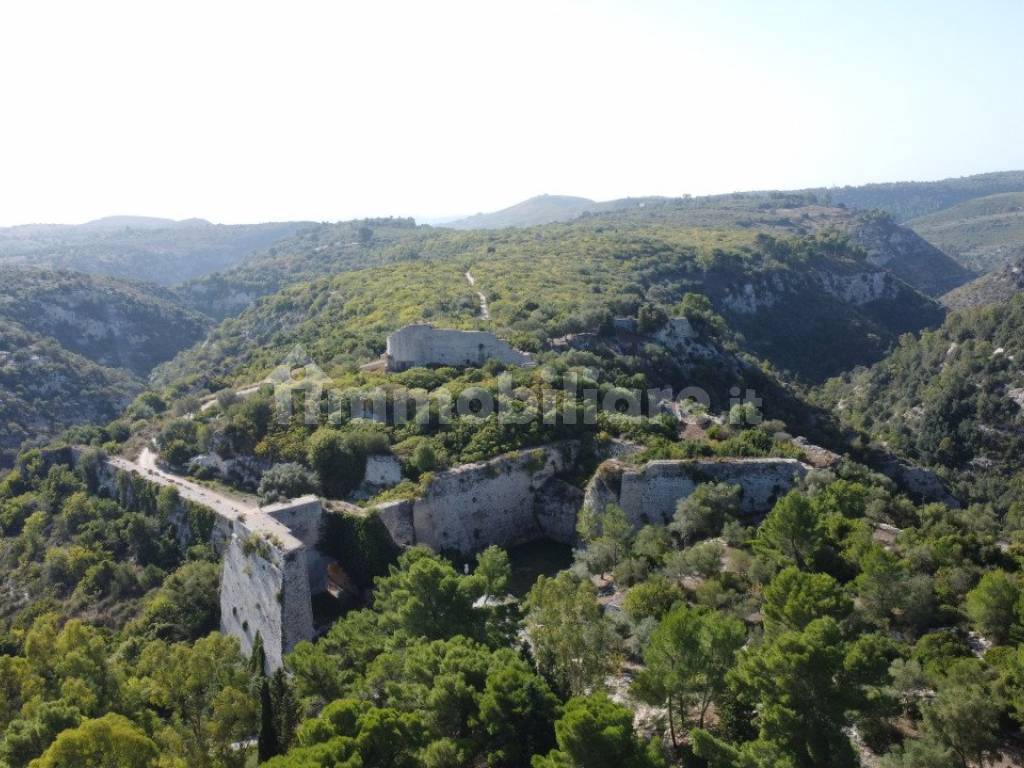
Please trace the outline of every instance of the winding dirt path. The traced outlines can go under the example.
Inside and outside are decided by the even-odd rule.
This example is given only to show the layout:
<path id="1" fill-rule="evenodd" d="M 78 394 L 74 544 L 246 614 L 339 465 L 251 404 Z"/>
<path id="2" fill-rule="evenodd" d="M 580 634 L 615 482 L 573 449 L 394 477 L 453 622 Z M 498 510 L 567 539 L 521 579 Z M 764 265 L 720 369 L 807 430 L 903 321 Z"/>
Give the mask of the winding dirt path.
<path id="1" fill-rule="evenodd" d="M 490 313 L 487 298 L 483 292 L 477 291 L 477 295 L 480 301 L 480 305 L 481 315 L 484 320 L 490 320 Z M 475 279 L 468 269 L 465 273 L 465 278 L 471 287 L 475 287 L 476 285 Z"/>

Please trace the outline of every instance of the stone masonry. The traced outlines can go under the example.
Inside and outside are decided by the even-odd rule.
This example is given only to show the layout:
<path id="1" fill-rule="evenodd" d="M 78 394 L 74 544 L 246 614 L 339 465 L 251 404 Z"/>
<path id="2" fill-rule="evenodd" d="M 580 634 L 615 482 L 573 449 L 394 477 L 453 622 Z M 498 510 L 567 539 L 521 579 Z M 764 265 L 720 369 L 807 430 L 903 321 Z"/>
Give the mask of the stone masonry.
<path id="1" fill-rule="evenodd" d="M 646 524 L 665 524 L 673 519 L 678 501 L 690 495 L 701 482 L 721 482 L 739 485 L 742 491 L 741 512 L 748 517 L 762 516 L 809 471 L 810 467 L 795 459 L 773 458 L 728 458 L 730 459 L 670 460 L 652 461 L 639 468 L 633 468 L 617 460 L 606 461 L 598 469 L 586 489 L 584 503 L 598 512 L 611 502 L 620 506 L 634 526 L 640 527 Z"/>
<path id="2" fill-rule="evenodd" d="M 435 328 L 429 324 L 415 324 L 403 327 L 388 336 L 384 359 L 388 370 L 399 371 L 418 366 L 480 366 L 488 359 L 493 358 L 510 365 L 527 365 L 532 361 L 529 355 L 516 349 L 490 332 Z"/>

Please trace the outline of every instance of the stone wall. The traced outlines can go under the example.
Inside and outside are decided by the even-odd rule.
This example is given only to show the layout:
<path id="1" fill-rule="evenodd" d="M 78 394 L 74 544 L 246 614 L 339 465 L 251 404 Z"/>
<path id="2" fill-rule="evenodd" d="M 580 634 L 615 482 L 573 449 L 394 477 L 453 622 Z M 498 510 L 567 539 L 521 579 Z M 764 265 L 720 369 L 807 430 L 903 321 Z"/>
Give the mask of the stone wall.
<path id="1" fill-rule="evenodd" d="M 309 578 L 309 587 L 312 595 L 325 591 L 327 566 L 330 560 L 319 553 L 317 548 L 323 515 L 323 509 L 319 497 L 310 494 L 296 499 L 263 507 L 260 510 L 284 525 L 292 536 L 304 545 Z"/>
<path id="2" fill-rule="evenodd" d="M 263 533 L 252 530 L 242 521 L 234 521 L 232 533 L 224 553 L 220 592 L 221 616 L 221 631 L 238 639 L 244 654 L 250 653 L 257 634 L 261 635 L 265 648 L 268 669 L 275 670 L 282 666 L 284 656 L 300 641 L 313 639 L 314 631 L 308 557 L 316 554 L 297 539 L 289 536 L 270 539 Z"/>
<path id="3" fill-rule="evenodd" d="M 489 332 L 448 329 L 438 329 L 429 324 L 408 325 L 388 336 L 385 358 L 389 370 L 396 371 L 416 366 L 444 365 L 449 366 L 479 366 L 492 357 L 510 365 L 525 365 L 531 361 L 529 355 L 519 351 Z"/>
<path id="4" fill-rule="evenodd" d="M 606 461 L 600 466 L 586 489 L 584 503 L 597 511 L 611 502 L 623 508 L 631 522 L 638 527 L 647 524 L 663 524 L 672 520 L 678 501 L 690 495 L 699 483 L 721 482 L 739 485 L 742 491 L 741 511 L 747 517 L 758 517 L 766 514 L 778 498 L 788 492 L 799 479 L 806 475 L 810 468 L 798 460 L 777 458 L 737 458 L 714 460 L 675 460 L 653 461 L 639 468 L 632 468 L 616 460 Z"/>
<path id="5" fill-rule="evenodd" d="M 575 459 L 579 447 L 574 442 L 517 452 L 485 462 L 464 465 L 436 475 L 422 498 L 380 504 L 377 511 L 396 543 L 405 546 L 421 544 L 436 550 L 471 554 L 494 544 L 507 547 L 544 537 L 571 543 L 575 536 L 575 518 L 579 500 L 554 477 Z"/>
<path id="6" fill-rule="evenodd" d="M 320 500 L 313 495 L 265 507 L 234 520 L 218 514 L 214 510 L 180 497 L 164 522 L 171 526 L 182 549 L 204 539 L 223 557 L 220 587 L 221 631 L 238 639 L 244 654 L 250 652 L 257 633 L 263 637 L 269 670 L 275 670 L 282 665 L 284 655 L 300 641 L 314 638 L 312 595 L 325 590 L 327 560 L 317 550 L 322 512 Z M 154 511 L 156 494 L 165 485 L 142 473 L 121 468 L 108 459 L 97 467 L 97 480 L 100 492 L 131 508 Z M 77 462 L 84 452 L 73 448 L 72 460 Z"/>

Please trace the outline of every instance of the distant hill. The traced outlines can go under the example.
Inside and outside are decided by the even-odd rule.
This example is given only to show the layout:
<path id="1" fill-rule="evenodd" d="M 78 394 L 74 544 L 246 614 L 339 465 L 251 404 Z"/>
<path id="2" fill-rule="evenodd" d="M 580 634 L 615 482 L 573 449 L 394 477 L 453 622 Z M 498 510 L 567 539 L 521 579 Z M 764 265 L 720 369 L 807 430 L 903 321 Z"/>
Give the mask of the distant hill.
<path id="1" fill-rule="evenodd" d="M 130 228 L 137 229 L 166 229 L 178 227 L 203 226 L 212 226 L 210 222 L 203 219 L 193 218 L 178 221 L 166 218 L 122 215 L 105 217 L 87 222 L 81 225 L 81 229 L 110 230 Z"/>
<path id="2" fill-rule="evenodd" d="M 581 197 L 554 195 L 545 195 L 534 197 L 504 209 L 490 213 L 480 213 L 458 220 L 444 224 L 444 226 L 457 229 L 498 229 L 508 227 L 519 227 L 539 225 L 570 220 L 585 211 L 591 210 L 598 204 L 592 200 Z"/>
<path id="3" fill-rule="evenodd" d="M 114 276 L 169 286 L 235 266 L 247 257 L 298 231 L 308 225 L 298 222 L 273 223 L 250 225 L 215 225 L 201 219 L 176 220 L 117 215 L 79 225 L 56 225 L 38 224 L 0 228 L 0 264 L 31 265 Z"/>
<path id="4" fill-rule="evenodd" d="M 1024 257 L 1024 192 L 1010 192 L 972 199 L 935 213 L 909 220 L 907 226 L 963 264 L 980 272 L 997 270 Z"/>
<path id="5" fill-rule="evenodd" d="M 989 273 L 969 283 L 954 290 L 942 297 L 941 302 L 950 309 L 961 310 L 1006 302 L 1019 293 L 1024 293 L 1024 258 L 1019 258 L 1016 263 L 1010 264 L 997 271 Z"/>
<path id="6" fill-rule="evenodd" d="M 897 222 L 904 222 L 948 208 L 970 199 L 1008 192 L 1024 192 L 1024 171 L 1007 171 L 952 178 L 930 182 L 901 182 L 869 184 L 855 187 L 821 188 L 806 191 L 828 197 L 832 203 L 866 210 L 879 209 L 890 213 Z"/>

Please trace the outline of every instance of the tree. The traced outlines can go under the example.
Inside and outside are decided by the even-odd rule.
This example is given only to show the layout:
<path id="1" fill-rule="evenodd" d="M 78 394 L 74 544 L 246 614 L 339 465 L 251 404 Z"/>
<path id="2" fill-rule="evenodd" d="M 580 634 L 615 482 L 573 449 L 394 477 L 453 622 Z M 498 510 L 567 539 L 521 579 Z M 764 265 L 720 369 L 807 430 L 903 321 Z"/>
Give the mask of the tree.
<path id="1" fill-rule="evenodd" d="M 792 565 L 777 574 L 764 589 L 762 609 L 766 631 L 770 633 L 791 630 L 801 630 L 815 619 L 828 616 L 840 621 L 846 617 L 853 607 L 833 578 L 826 574 L 806 574 Z"/>
<path id="2" fill-rule="evenodd" d="M 741 491 L 739 485 L 703 483 L 698 485 L 692 493 L 678 502 L 674 520 L 668 527 L 686 543 L 702 538 L 711 537 L 720 535 L 726 521 L 737 517 L 740 511 Z"/>
<path id="3" fill-rule="evenodd" d="M 1000 740 L 997 726 L 1003 710 L 989 686 L 985 684 L 985 674 L 981 662 L 975 659 L 958 661 L 951 667 L 947 676 L 940 681 L 934 698 L 922 707 L 922 725 L 924 734 L 953 753 L 962 768 L 983 764 L 999 756 Z"/>
<path id="4" fill-rule="evenodd" d="M 480 722 L 488 736 L 487 764 L 493 766 L 517 766 L 526 764 L 531 755 L 546 752 L 554 745 L 554 723 L 560 711 L 559 701 L 544 680 L 533 672 L 528 664 L 508 651 L 501 651 L 488 671 L 485 687 L 479 703 Z"/>
<path id="5" fill-rule="evenodd" d="M 437 457 L 434 449 L 429 442 L 421 442 L 414 450 L 411 461 L 413 466 L 420 472 L 429 472 L 434 470 L 437 466 Z"/>
<path id="6" fill-rule="evenodd" d="M 268 503 L 283 501 L 316 491 L 320 484 L 319 478 L 314 473 L 297 463 L 291 462 L 275 464 L 261 476 L 258 492 L 261 502 Z"/>
<path id="7" fill-rule="evenodd" d="M 753 545 L 759 553 L 784 566 L 792 563 L 802 570 L 812 569 L 816 557 L 824 544 L 825 536 L 823 521 L 820 515 L 807 498 L 796 491 L 792 491 L 777 502 L 759 529 Z"/>
<path id="8" fill-rule="evenodd" d="M 972 622 L 979 632 L 997 644 L 1005 643 L 1009 639 L 1012 626 L 1015 622 L 1017 605 L 1021 598 L 1021 589 L 1017 579 L 1001 570 L 994 570 L 984 574 L 975 588 L 968 593 L 965 600 L 965 609 Z"/>
<path id="9" fill-rule="evenodd" d="M 784 632 L 765 644 L 744 653 L 732 674 L 746 697 L 756 705 L 758 713 L 759 741 L 789 758 L 795 768 L 818 768 L 822 766 L 856 766 L 857 758 L 843 729 L 849 725 L 848 715 L 853 692 L 843 679 L 844 649 L 838 624 L 830 617 L 813 620 L 801 631 Z"/>
<path id="10" fill-rule="evenodd" d="M 156 744 L 128 719 L 120 715 L 110 713 L 101 718 L 83 721 L 78 727 L 63 731 L 40 758 L 32 762 L 32 768 L 153 768 L 159 755 Z"/>
<path id="11" fill-rule="evenodd" d="M 632 710 L 615 703 L 602 693 L 572 698 L 566 706 L 564 715 L 555 725 L 557 748 L 545 756 L 534 756 L 531 768 L 659 768 L 665 766 L 656 738 L 645 746 L 634 732 Z"/>
<path id="12" fill-rule="evenodd" d="M 645 668 L 635 689 L 647 700 L 667 706 L 670 730 L 674 747 L 678 747 L 676 721 L 685 722 L 684 714 L 693 706 L 698 712 L 698 727 L 702 728 L 710 705 L 725 688 L 726 674 L 734 663 L 736 654 L 746 641 L 745 628 L 740 620 L 715 612 L 679 604 L 663 617 L 644 651 Z"/>
<path id="13" fill-rule="evenodd" d="M 257 704 L 249 694 L 250 678 L 248 664 L 240 654 L 237 640 L 213 633 L 189 645 L 181 642 L 170 646 L 161 641 L 151 642 L 142 649 L 137 670 L 144 679 L 143 689 L 148 691 L 150 705 L 170 712 L 171 723 L 179 732 L 189 765 L 201 768 L 212 765 L 215 758 L 235 764 L 246 755 L 231 746 L 256 734 L 259 711 Z"/>
<path id="14" fill-rule="evenodd" d="M 307 449 L 307 461 L 319 478 L 325 494 L 332 497 L 343 498 L 361 483 L 365 474 L 366 464 L 366 455 L 358 449 L 346 435 L 338 430 L 327 427 L 321 427 L 310 436 Z"/>
<path id="15" fill-rule="evenodd" d="M 400 630 L 412 637 L 424 637 L 430 639 L 444 639 L 460 634 L 470 637 L 479 637 L 483 628 L 483 614 L 473 609 L 474 581 L 457 573 L 451 563 L 424 547 L 414 547 L 401 555 L 397 566 L 393 566 L 387 576 L 378 579 L 374 610 L 379 613 L 382 627 L 394 631 Z"/>
<path id="16" fill-rule="evenodd" d="M 480 580 L 483 590 L 483 595 L 488 598 L 506 593 L 511 572 L 508 554 L 500 547 L 493 544 L 477 555 L 477 564 L 474 573 Z"/>
<path id="17" fill-rule="evenodd" d="M 880 768 L 947 768 L 955 763 L 955 759 L 950 750 L 929 737 L 914 739 L 909 739 L 902 745 L 883 757 L 878 764 Z"/>
<path id="18" fill-rule="evenodd" d="M 146 604 L 141 614 L 128 627 L 130 633 L 148 638 L 174 641 L 196 639 L 214 630 L 219 626 L 220 608 L 218 592 L 220 569 L 217 564 L 204 561 L 194 561 L 185 563 L 168 577 Z"/>
<path id="19" fill-rule="evenodd" d="M 607 574 L 628 554 L 633 536 L 633 528 L 624 510 L 616 504 L 607 504 L 601 511 L 595 511 L 588 506 L 583 509 L 577 523 L 577 533 L 587 546 L 581 555 L 591 573 Z"/>
<path id="20" fill-rule="evenodd" d="M 683 594 L 679 587 L 660 576 L 655 576 L 629 589 L 624 600 L 623 607 L 626 613 L 635 624 L 647 618 L 661 619 L 677 601 L 682 600 Z"/>
<path id="21" fill-rule="evenodd" d="M 613 656 L 617 649 L 617 639 L 597 600 L 593 585 L 586 581 L 580 581 L 567 570 L 554 577 L 540 576 L 525 600 L 526 616 L 526 630 L 530 638 L 539 670 L 560 690 L 576 694 L 583 692 L 601 679 L 614 662 Z"/>

